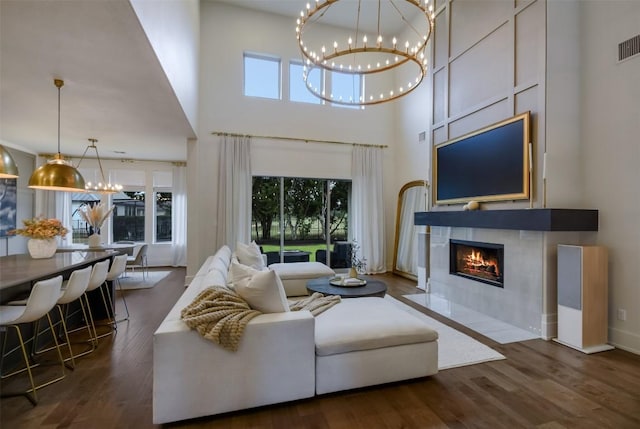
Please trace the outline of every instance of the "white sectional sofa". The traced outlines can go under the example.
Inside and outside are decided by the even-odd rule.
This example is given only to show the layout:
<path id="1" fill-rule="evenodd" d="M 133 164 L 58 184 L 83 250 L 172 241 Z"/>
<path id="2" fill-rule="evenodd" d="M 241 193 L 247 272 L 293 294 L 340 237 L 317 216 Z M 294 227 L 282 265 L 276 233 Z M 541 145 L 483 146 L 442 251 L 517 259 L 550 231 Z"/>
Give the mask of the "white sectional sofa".
<path id="1" fill-rule="evenodd" d="M 153 421 L 157 424 L 165 423 L 311 397 L 320 394 L 437 374 L 437 333 L 418 319 L 382 298 L 356 298 L 346 299 L 314 318 L 308 310 L 258 315 L 248 323 L 238 350 L 234 353 L 204 338 L 180 319 L 180 312 L 204 289 L 213 285 L 226 286 L 232 252 L 226 245 L 208 258 L 154 334 L 153 379 Z"/>

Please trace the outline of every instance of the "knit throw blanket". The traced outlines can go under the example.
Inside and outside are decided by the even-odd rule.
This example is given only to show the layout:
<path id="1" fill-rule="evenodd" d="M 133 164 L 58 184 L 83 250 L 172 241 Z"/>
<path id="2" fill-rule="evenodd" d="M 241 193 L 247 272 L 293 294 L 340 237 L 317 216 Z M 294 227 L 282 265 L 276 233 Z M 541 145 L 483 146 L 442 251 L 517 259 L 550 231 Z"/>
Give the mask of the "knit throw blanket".
<path id="1" fill-rule="evenodd" d="M 314 317 L 340 302 L 341 298 L 337 295 L 331 295 L 325 296 L 321 293 L 315 292 L 311 296 L 304 298 L 289 305 L 291 311 L 307 310 L 311 312 Z"/>
<path id="2" fill-rule="evenodd" d="M 216 343 L 228 350 L 237 351 L 241 339 L 245 329 L 250 320 L 263 313 L 256 310 L 251 309 L 247 303 L 234 292 L 225 287 L 217 286 L 212 286 L 200 292 L 192 303 L 183 308 L 181 312 L 181 318 L 190 328 L 198 331 L 203 337 Z M 318 292 L 290 305 L 291 311 L 308 310 L 315 316 L 341 301 L 339 296 L 324 296 Z"/>
<path id="3" fill-rule="evenodd" d="M 249 321 L 262 313 L 256 310 L 252 310 L 246 302 L 236 294 L 224 287 L 214 286 L 203 290 L 197 296 L 192 303 L 183 308 L 181 312 L 181 319 L 192 329 L 196 329 L 203 337 L 216 343 L 229 350 L 234 351 L 238 350 L 239 342 Z"/>

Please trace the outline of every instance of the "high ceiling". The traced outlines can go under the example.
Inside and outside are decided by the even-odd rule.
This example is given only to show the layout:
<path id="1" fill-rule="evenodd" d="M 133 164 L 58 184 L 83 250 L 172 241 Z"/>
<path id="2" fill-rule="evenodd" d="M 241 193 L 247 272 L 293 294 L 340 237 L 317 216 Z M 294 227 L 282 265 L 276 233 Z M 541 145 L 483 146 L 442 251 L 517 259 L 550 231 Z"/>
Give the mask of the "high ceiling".
<path id="1" fill-rule="evenodd" d="M 195 134 L 174 93 L 129 2 L 125 0 L 76 1 L 0 0 L 0 141 L 39 153 L 56 153 L 57 146 L 58 91 L 53 82 L 54 77 L 66 82 L 61 91 L 61 152 L 66 155 L 81 156 L 88 143 L 87 138 L 97 138 L 100 157 L 113 158 L 159 160 L 186 160 L 186 140 Z M 305 0 L 208 0 L 294 17 L 306 4 Z M 331 18 L 333 25 L 352 26 L 352 20 L 340 15 Z M 358 0 L 343 0 L 356 7 Z M 378 2 L 363 0 L 363 4 Z"/>
<path id="2" fill-rule="evenodd" d="M 354 28 L 359 8 L 360 13 L 360 28 L 372 33 L 376 31 L 378 22 L 378 1 L 372 0 L 340 0 L 340 5 L 335 4 L 326 9 L 335 9 L 335 13 L 327 12 L 323 18 L 323 23 L 345 28 Z M 314 0 L 208 0 L 213 2 L 224 3 L 240 7 L 286 16 L 292 18 L 292 32 L 295 25 L 295 20 L 306 7 L 306 3 L 314 3 Z M 398 10 L 409 20 L 417 15 L 418 9 L 405 0 L 382 0 L 380 4 L 380 25 L 383 33 L 388 34 L 398 35 L 405 23 L 398 16 Z"/>
<path id="3" fill-rule="evenodd" d="M 87 146 L 89 138 L 97 138 L 100 156 L 107 158 L 166 160 L 186 160 L 186 138 L 193 137 L 194 133 L 128 1 L 74 1 L 0 0 L 0 139 L 10 145 L 15 144 L 38 153 L 56 153 L 57 143 L 58 92 L 53 82 L 54 77 L 65 81 L 61 91 L 61 150 L 63 154 L 79 156 Z"/>

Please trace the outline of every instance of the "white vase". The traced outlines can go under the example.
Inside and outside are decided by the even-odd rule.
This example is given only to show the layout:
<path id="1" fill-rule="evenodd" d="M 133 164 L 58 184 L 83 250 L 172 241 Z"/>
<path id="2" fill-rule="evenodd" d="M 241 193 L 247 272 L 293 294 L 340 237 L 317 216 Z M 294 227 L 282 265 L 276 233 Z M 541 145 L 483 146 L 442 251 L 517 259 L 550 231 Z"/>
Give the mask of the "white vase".
<path id="1" fill-rule="evenodd" d="M 93 234 L 88 237 L 88 244 L 90 248 L 96 248 L 101 247 L 101 236 L 98 234 Z"/>
<path id="2" fill-rule="evenodd" d="M 32 258 L 37 259 L 49 258 L 53 256 L 56 252 L 57 248 L 57 243 L 55 239 L 32 239 L 34 238 L 28 240 L 27 245 L 29 253 Z"/>

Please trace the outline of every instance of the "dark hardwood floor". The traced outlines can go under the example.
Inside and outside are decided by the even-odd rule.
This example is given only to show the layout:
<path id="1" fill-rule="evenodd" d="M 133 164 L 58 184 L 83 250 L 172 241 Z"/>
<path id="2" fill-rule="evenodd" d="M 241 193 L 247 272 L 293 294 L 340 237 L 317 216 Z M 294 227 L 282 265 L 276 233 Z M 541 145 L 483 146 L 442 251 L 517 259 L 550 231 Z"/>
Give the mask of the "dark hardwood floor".
<path id="1" fill-rule="evenodd" d="M 402 298 L 402 294 L 417 292 L 413 282 L 390 275 L 384 275 L 390 294 L 417 309 L 477 339 L 502 353 L 508 359 L 442 371 L 433 377 L 320 396 L 315 398 L 171 424 L 167 427 L 194 428 L 466 428 L 640 428 L 640 356 L 617 349 L 592 355 L 586 355 L 553 342 L 537 340 L 501 345 Z M 64 380 L 39 391 L 39 406 L 33 407 L 25 397 L 3 398 L 0 405 L 0 428 L 131 428 L 140 429 L 152 427 L 152 334 L 183 290 L 184 270 L 178 269 L 153 288 L 126 292 L 131 315 L 131 321 L 120 323 L 116 338 L 104 337 L 95 353 L 78 360 L 76 371 L 69 371 Z M 15 380 L 2 387 L 9 387 L 20 380 Z M 402 365 L 402 362 L 389 362 L 389 365 Z"/>

